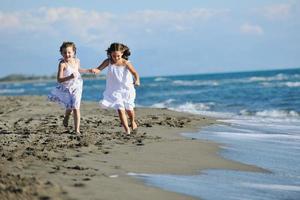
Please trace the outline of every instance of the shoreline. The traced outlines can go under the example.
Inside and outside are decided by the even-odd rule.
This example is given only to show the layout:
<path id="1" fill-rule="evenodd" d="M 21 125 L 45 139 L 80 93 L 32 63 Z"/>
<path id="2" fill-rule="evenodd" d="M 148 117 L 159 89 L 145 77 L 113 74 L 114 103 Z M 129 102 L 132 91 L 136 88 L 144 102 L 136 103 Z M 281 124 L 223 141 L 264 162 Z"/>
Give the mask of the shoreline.
<path id="1" fill-rule="evenodd" d="M 81 127 L 84 136 L 78 137 L 62 126 L 63 109 L 55 103 L 48 102 L 44 96 L 18 96 L 14 97 L 0 96 L 1 105 L 0 112 L 1 149 L 0 166 L 1 171 L 0 194 L 5 199 L 15 198 L 34 199 L 45 197 L 52 199 L 142 199 L 191 199 L 195 198 L 175 193 L 166 191 L 153 187 L 147 186 L 141 181 L 128 175 L 128 173 L 169 174 L 180 174 L 184 175 L 197 174 L 206 169 L 227 169 L 244 171 L 267 172 L 261 168 L 224 159 L 218 153 L 220 149 L 219 144 L 207 141 L 184 137 L 179 133 L 190 132 L 196 132 L 203 127 L 218 123 L 213 118 L 172 111 L 166 109 L 146 108 L 137 108 L 136 110 L 139 127 L 137 134 L 133 134 L 129 137 L 123 134 L 117 114 L 111 110 L 103 110 L 99 108 L 97 102 L 82 102 L 81 111 L 82 118 Z"/>

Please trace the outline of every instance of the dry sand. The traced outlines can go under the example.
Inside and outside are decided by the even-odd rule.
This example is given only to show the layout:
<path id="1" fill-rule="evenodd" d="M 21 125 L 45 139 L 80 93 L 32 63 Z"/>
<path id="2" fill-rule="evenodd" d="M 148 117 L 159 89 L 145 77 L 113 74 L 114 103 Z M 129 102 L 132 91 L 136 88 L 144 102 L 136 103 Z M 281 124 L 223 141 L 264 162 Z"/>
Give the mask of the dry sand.
<path id="1" fill-rule="evenodd" d="M 123 134 L 118 117 L 114 111 L 103 110 L 99 108 L 96 102 L 83 102 L 81 109 L 82 120 L 81 125 L 82 136 L 78 136 L 72 133 L 72 126 L 64 129 L 62 122 L 64 110 L 57 105 L 46 101 L 46 97 L 34 97 L 0 97 L 0 171 L 0 199 L 98 199 L 147 200 L 158 199 L 171 200 L 194 199 L 194 198 L 148 186 L 128 175 L 129 172 L 140 173 L 196 174 L 205 169 L 229 169 L 261 172 L 265 170 L 256 167 L 227 160 L 218 156 L 219 146 L 215 143 L 181 137 L 178 133 L 195 131 L 204 126 L 216 123 L 215 119 L 183 113 L 176 112 L 165 109 L 155 109 L 137 108 L 136 110 L 139 127 L 138 132 L 129 136 Z M 74 122 L 70 120 L 70 126 Z"/>

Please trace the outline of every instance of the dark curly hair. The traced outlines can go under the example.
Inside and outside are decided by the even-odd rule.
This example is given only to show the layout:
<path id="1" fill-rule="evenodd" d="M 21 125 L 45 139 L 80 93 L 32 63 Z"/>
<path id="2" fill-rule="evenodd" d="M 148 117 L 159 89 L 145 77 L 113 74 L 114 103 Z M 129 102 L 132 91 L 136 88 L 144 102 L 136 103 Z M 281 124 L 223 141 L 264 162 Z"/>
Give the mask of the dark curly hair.
<path id="1" fill-rule="evenodd" d="M 60 47 L 60 53 L 62 54 L 64 49 L 66 49 L 68 47 L 72 47 L 75 55 L 76 55 L 76 47 L 75 43 L 67 41 L 64 41 L 62 45 Z"/>
<path id="2" fill-rule="evenodd" d="M 121 51 L 123 54 L 122 58 L 125 58 L 123 59 L 128 60 L 129 56 L 131 55 L 130 50 L 126 45 L 119 43 L 112 43 L 108 49 L 106 50 L 107 52 L 108 57 L 110 57 L 110 54 L 115 51 Z"/>

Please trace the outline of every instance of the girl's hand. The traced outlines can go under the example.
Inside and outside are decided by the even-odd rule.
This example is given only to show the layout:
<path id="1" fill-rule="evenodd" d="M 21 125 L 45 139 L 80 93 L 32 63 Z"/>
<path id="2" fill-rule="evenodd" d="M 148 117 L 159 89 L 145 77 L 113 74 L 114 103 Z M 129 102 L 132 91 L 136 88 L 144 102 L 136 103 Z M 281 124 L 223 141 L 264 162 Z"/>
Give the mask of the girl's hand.
<path id="1" fill-rule="evenodd" d="M 138 80 L 137 79 L 134 83 L 135 86 L 140 86 L 140 81 Z"/>
<path id="2" fill-rule="evenodd" d="M 74 78 L 75 80 L 78 76 L 78 73 L 75 72 L 71 74 L 70 77 L 72 80 Z"/>
<path id="3" fill-rule="evenodd" d="M 90 72 L 96 74 L 100 73 L 101 70 L 100 70 L 96 68 L 92 69 L 89 69 L 92 71 Z"/>
<path id="4" fill-rule="evenodd" d="M 70 79 L 74 79 L 75 77 L 74 73 L 72 73 L 69 77 Z"/>

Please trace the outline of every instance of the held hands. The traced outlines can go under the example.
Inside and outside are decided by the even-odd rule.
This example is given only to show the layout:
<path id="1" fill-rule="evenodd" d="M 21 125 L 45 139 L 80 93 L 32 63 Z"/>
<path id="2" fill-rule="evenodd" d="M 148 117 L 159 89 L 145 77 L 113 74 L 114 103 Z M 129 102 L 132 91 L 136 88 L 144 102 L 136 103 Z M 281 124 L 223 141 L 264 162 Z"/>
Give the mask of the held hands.
<path id="1" fill-rule="evenodd" d="M 90 73 L 97 74 L 101 72 L 102 71 L 96 68 L 92 68 L 94 69 L 89 69 Z"/>

